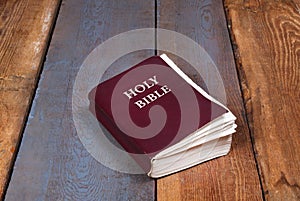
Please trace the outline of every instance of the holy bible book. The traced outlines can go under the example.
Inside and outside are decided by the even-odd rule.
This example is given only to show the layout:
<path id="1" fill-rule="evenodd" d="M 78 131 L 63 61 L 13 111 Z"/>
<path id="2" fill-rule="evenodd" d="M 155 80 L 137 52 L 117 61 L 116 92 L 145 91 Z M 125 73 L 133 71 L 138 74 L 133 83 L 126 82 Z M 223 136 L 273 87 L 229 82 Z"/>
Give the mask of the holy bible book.
<path id="1" fill-rule="evenodd" d="M 145 171 L 151 177 L 156 178 L 180 171 L 211 159 L 225 155 L 229 152 L 231 144 L 231 136 L 235 131 L 236 126 L 235 121 L 236 117 L 223 105 L 210 96 L 177 67 L 175 63 L 164 54 L 160 56 L 154 56 L 147 59 L 125 71 L 101 83 L 97 86 L 89 93 L 90 109 L 98 120 L 109 132 L 114 138 L 135 160 Z"/>

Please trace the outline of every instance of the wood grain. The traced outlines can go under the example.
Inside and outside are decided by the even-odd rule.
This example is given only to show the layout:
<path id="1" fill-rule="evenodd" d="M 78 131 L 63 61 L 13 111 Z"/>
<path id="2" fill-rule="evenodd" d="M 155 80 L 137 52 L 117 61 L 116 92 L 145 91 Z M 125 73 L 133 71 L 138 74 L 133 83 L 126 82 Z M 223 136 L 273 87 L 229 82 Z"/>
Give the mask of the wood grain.
<path id="1" fill-rule="evenodd" d="M 36 94 L 26 127 L 19 154 L 16 161 L 11 181 L 6 196 L 6 201 L 25 200 L 154 200 L 154 181 L 144 175 L 132 175 L 118 172 L 108 168 L 95 160 L 84 147 L 78 137 L 72 118 L 72 88 L 77 73 L 86 56 L 96 47 L 104 41 L 117 34 L 134 29 L 154 26 L 154 1 L 147 1 L 131 0 L 125 2 L 121 0 L 106 1 L 92 0 L 74 0 L 72 1 L 63 1 L 61 7 L 59 15 Z M 154 51 L 148 51 L 127 57 L 122 62 L 118 62 L 120 66 L 115 68 L 123 69 L 132 65 L 145 58 L 153 55 Z M 111 74 L 107 72 L 106 76 Z"/>
<path id="2" fill-rule="evenodd" d="M 43 0 L 39 1 L 31 0 L 14 0 L 10 1 L 1 1 L 0 4 L 0 201 L 9 176 L 10 168 L 14 159 L 14 154 L 20 138 L 24 123 L 36 84 L 36 77 L 38 76 L 41 64 L 43 60 L 49 37 L 49 34 L 55 17 L 59 2 L 58 0 L 51 1 Z"/>
<path id="3" fill-rule="evenodd" d="M 221 75 L 225 86 L 227 97 L 227 104 L 229 108 L 237 117 L 237 122 L 238 126 L 237 133 L 233 135 L 232 149 L 228 155 L 199 165 L 184 171 L 162 178 L 157 181 L 157 194 L 158 200 L 230 200 L 262 200 L 262 194 L 256 165 L 252 150 L 249 132 L 245 117 L 245 113 L 232 51 L 225 18 L 223 5 L 221 0 L 215 1 L 189 1 L 183 0 L 179 1 L 171 0 L 158 2 L 158 27 L 173 30 L 186 35 L 200 44 L 210 55 L 213 60 L 216 64 Z M 193 49 L 186 48 L 186 51 L 190 51 L 190 55 L 196 55 Z"/>
<path id="4" fill-rule="evenodd" d="M 239 65 L 239 71 L 242 79 L 244 96 L 246 103 L 247 114 L 251 128 L 251 133 L 254 139 L 254 144 L 262 180 L 266 200 L 300 200 L 300 194 L 300 97 L 300 64 L 299 60 L 300 44 L 300 1 L 236 1 L 226 0 L 225 4 L 228 10 L 228 18 L 231 22 L 231 27 L 236 46 L 236 53 L 238 57 Z"/>

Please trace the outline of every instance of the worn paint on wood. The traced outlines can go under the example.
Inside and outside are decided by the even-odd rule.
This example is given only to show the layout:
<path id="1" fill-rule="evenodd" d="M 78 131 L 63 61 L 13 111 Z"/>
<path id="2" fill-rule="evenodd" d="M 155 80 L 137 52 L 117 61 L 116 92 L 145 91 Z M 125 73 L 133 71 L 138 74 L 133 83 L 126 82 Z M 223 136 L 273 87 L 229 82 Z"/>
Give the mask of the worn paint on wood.
<path id="1" fill-rule="evenodd" d="M 16 161 L 11 181 L 6 196 L 6 200 L 129 200 L 154 200 L 154 181 L 145 175 L 132 175 L 114 171 L 97 162 L 87 151 L 83 146 L 77 135 L 72 118 L 72 88 L 75 77 L 83 60 L 94 48 L 107 39 L 120 33 L 134 29 L 152 27 L 154 26 L 154 1 L 146 1 L 132 0 L 127 2 L 121 1 L 76 0 L 72 1 L 63 1 L 61 7 L 59 15 L 36 94 L 24 134 L 19 154 Z M 132 56 L 128 56 L 119 63 L 121 69 L 135 64 L 146 57 L 152 56 L 155 51 L 148 51 Z M 106 77 L 111 73 L 107 72 Z"/>
<path id="2" fill-rule="evenodd" d="M 229 108 L 237 117 L 237 122 L 238 126 L 237 133 L 233 135 L 232 149 L 228 155 L 199 165 L 189 169 L 158 180 L 157 185 L 157 194 L 158 200 L 246 200 L 262 200 L 262 196 L 260 184 L 252 149 L 250 137 L 245 117 L 242 97 L 240 91 L 239 84 L 225 18 L 222 1 L 180 1 L 171 0 L 167 1 L 159 1 L 158 6 L 158 27 L 173 30 L 186 35 L 200 44 L 210 55 L 216 64 L 221 75 L 225 86 L 227 97 L 227 104 Z M 197 55 L 194 49 L 187 49 L 191 55 Z M 199 82 L 202 87 L 204 82 Z M 189 74 L 193 77 L 193 72 Z M 201 75 L 205 77 L 210 75 Z"/>
<path id="3" fill-rule="evenodd" d="M 254 139 L 254 145 L 260 171 L 266 200 L 300 200 L 300 194 L 300 97 L 300 64 L 299 60 L 300 42 L 300 1 L 236 1 L 226 0 L 225 4 L 228 10 L 228 18 L 231 22 L 232 33 L 236 44 L 236 52 L 239 65 L 239 71 L 242 83 L 248 118 L 252 136 Z"/>
<path id="4" fill-rule="evenodd" d="M 36 83 L 36 77 L 38 76 L 40 67 L 43 60 L 48 41 L 51 28 L 55 18 L 57 9 L 59 4 L 58 0 L 51 1 L 43 0 L 39 1 L 31 0 L 14 0 L 10 1 L 1 1 L 0 4 L 0 200 L 3 195 L 12 164 L 14 160 L 15 153 L 28 111 Z"/>
<path id="5" fill-rule="evenodd" d="M 47 60 L 27 126 L 6 200 L 19 200 L 46 199 L 50 200 L 69 199 L 75 200 L 114 199 L 154 199 L 153 181 L 143 176 L 132 176 L 114 172 L 102 166 L 90 157 L 79 141 L 71 121 L 70 101 L 72 84 L 78 68 L 86 55 L 97 45 L 109 37 L 130 29 L 154 26 L 154 2 L 136 3 L 131 9 L 137 14 L 127 17 L 126 5 L 119 2 L 75 1 L 77 2 L 64 2 Z M 235 43 L 241 81 L 251 131 L 259 164 L 265 197 L 269 200 L 299 200 L 299 130 L 299 71 L 297 58 L 299 23 L 299 2 L 274 1 L 234 1 L 226 0 L 226 5 Z M 211 56 L 219 68 L 226 87 L 229 108 L 237 115 L 239 128 L 233 139 L 233 146 L 229 155 L 197 166 L 188 170 L 158 180 L 158 200 L 204 200 L 261 200 L 260 189 L 254 159 L 252 154 L 246 121 L 224 18 L 223 10 L 221 1 L 180 2 L 158 1 L 158 27 L 178 31 L 190 37 L 201 44 Z M 6 175 L 12 154 L 6 150 L 13 151 L 22 126 L 34 85 L 35 79 L 45 46 L 45 41 L 54 15 L 44 22 L 47 26 L 41 29 L 41 22 L 46 19 L 45 10 L 53 14 L 57 4 L 51 3 L 43 9 L 37 5 L 29 14 L 20 1 L 1 4 L 1 19 L 5 28 L 1 30 L 1 64 L 1 122 L 1 132 L 17 134 L 1 135 L 1 163 L 4 168 L 0 173 Z M 138 59 L 134 56 L 117 62 L 130 64 L 135 59 L 140 60 L 144 57 L 153 55 L 149 52 L 140 54 Z M 21 49 L 26 48 L 37 50 L 33 56 Z M 202 81 L 191 69 L 190 73 L 202 85 Z M 13 10 L 14 15 L 8 15 L 9 11 L 4 10 Z M 34 33 L 42 38 L 31 37 Z M 106 72 L 108 77 L 115 73 Z M 16 68 L 24 65 L 24 69 Z M 28 17 L 21 18 L 21 14 Z M 34 43 L 29 41 L 43 41 Z M 18 34 L 23 37 L 14 37 Z M 33 18 L 40 15 L 44 17 Z"/>

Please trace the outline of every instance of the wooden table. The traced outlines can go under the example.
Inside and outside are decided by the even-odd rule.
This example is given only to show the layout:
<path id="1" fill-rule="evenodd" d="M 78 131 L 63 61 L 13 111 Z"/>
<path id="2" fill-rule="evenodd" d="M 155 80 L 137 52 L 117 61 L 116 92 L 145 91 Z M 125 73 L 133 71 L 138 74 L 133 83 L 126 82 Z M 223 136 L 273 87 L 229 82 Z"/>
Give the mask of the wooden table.
<path id="1" fill-rule="evenodd" d="M 198 1 L 176 0 L 130 0 L 126 1 L 120 0 L 86 0 L 60 1 L 11 0 L 0 3 L 0 170 L 0 198 L 8 200 L 185 200 L 300 200 L 300 194 L 300 56 L 300 1 L 262 1 L 204 0 Z M 228 155 L 199 165 L 184 171 L 156 180 L 151 179 L 144 175 L 132 175 L 114 171 L 100 164 L 88 153 L 78 138 L 72 119 L 72 87 L 77 73 L 86 56 L 97 46 L 113 36 L 131 30 L 154 27 L 172 30 L 185 35 L 196 41 L 208 52 L 218 68 L 226 88 L 227 105 L 237 117 L 238 131 L 233 137 L 232 149 Z M 121 69 L 162 51 L 148 50 L 130 55 L 116 63 Z M 154 38 L 159 42 L 159 34 Z"/>

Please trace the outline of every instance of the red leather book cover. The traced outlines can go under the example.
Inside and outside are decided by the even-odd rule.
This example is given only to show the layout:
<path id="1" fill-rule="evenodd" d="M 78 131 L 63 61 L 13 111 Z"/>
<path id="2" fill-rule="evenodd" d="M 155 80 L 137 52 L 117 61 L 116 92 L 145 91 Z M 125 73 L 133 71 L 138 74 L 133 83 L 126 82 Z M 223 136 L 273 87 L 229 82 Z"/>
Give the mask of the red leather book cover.
<path id="1" fill-rule="evenodd" d="M 141 154 L 140 158 L 135 158 L 142 167 L 147 171 L 150 169 L 150 161 L 153 156 L 166 148 L 171 146 L 177 143 L 190 134 L 221 115 L 227 112 L 224 108 L 206 98 L 189 84 L 179 75 L 159 56 L 153 56 L 134 66 L 120 74 L 108 80 L 101 83 L 92 90 L 89 95 L 90 105 L 90 109 L 102 124 L 128 153 Z"/>

